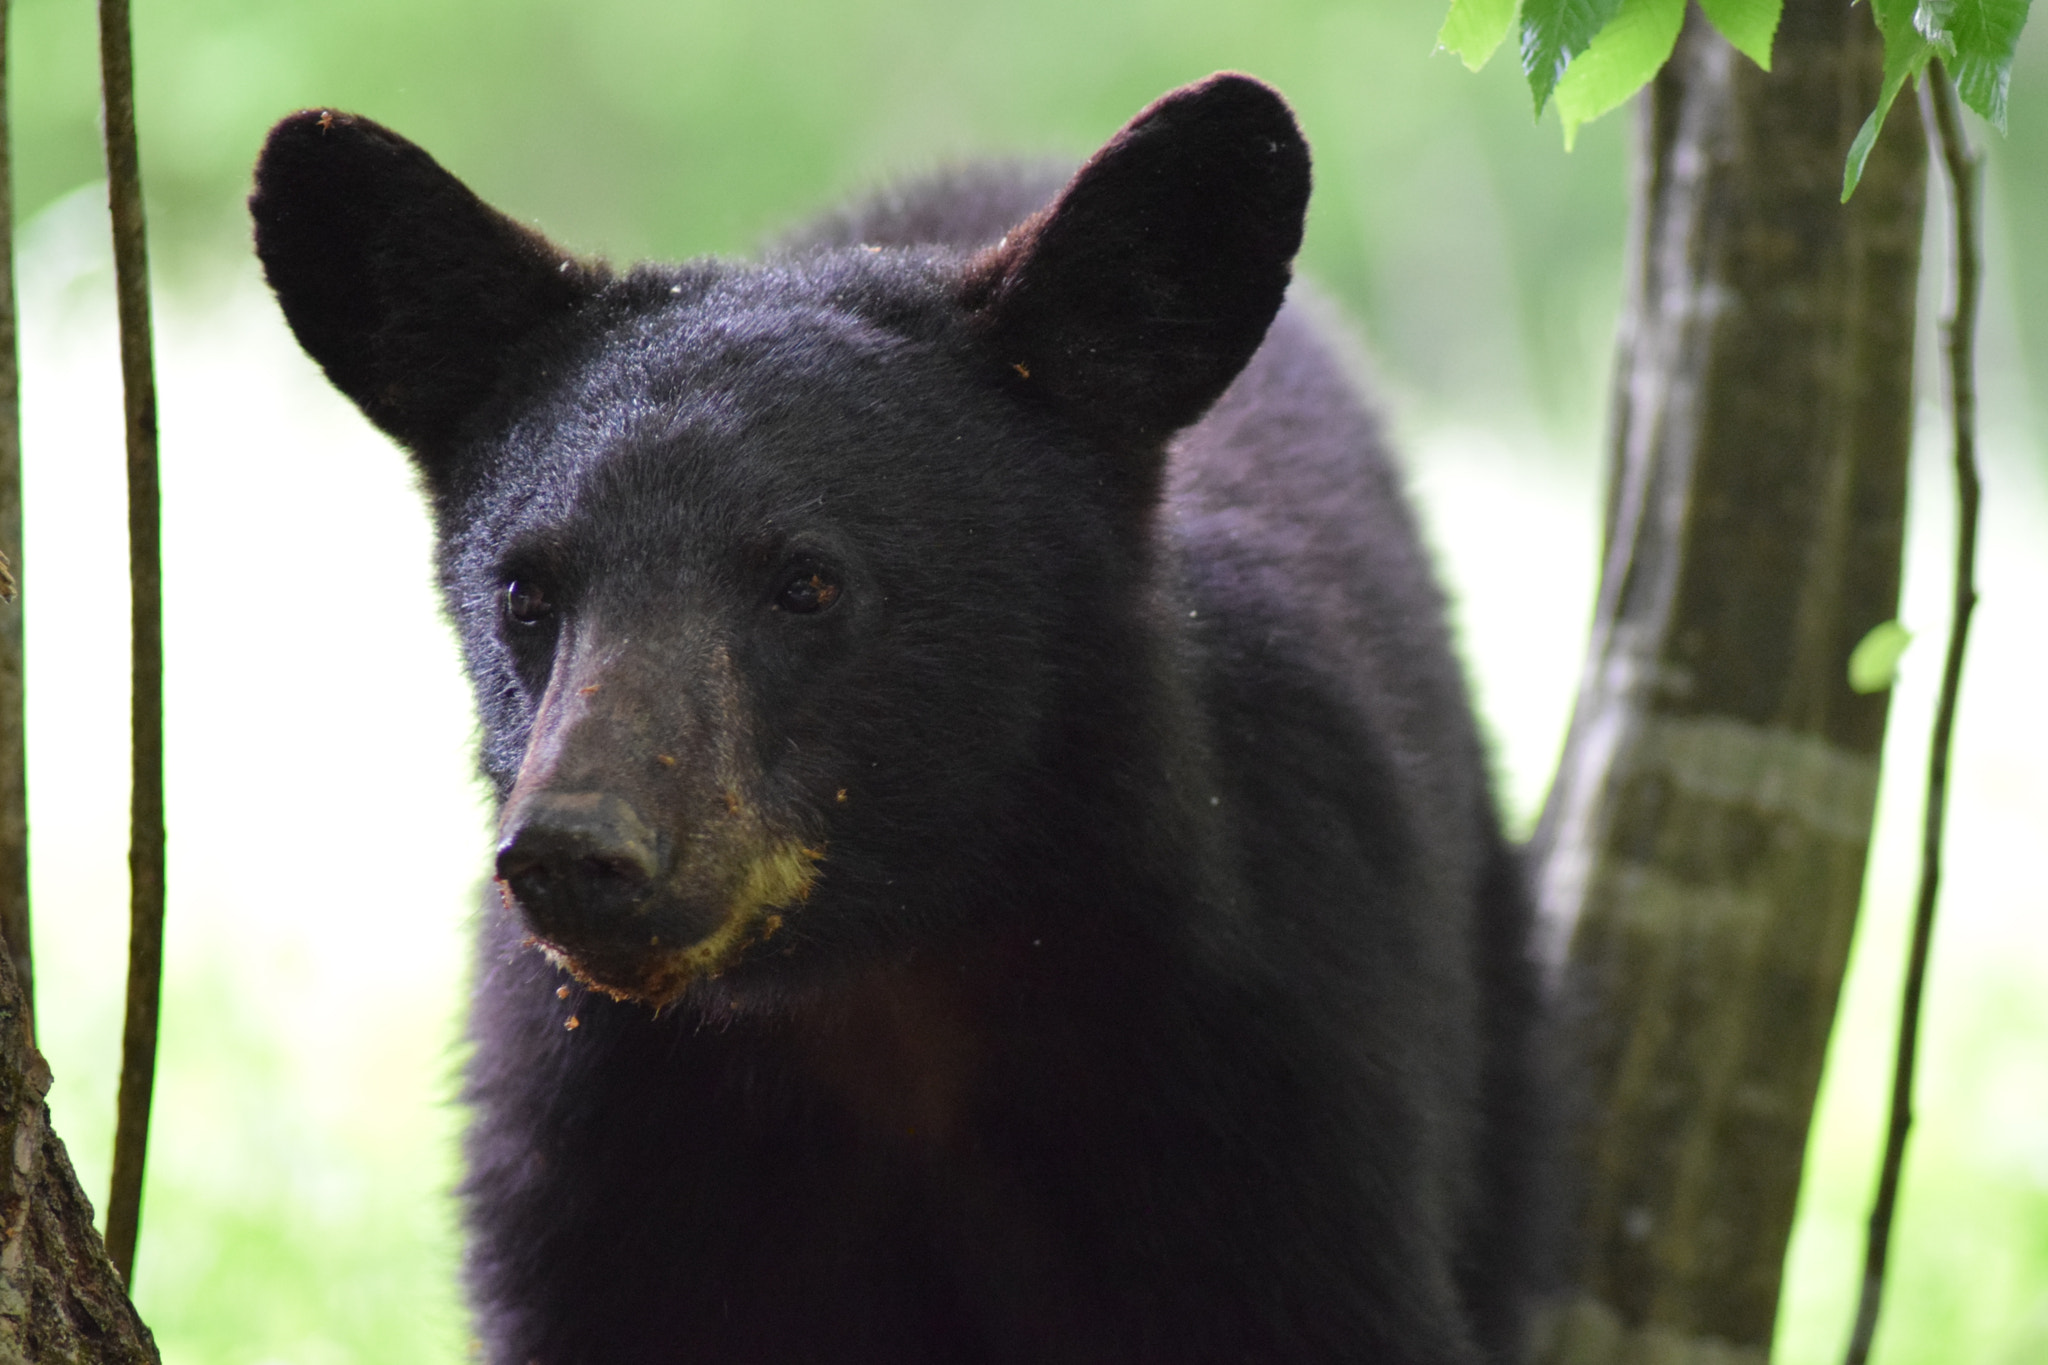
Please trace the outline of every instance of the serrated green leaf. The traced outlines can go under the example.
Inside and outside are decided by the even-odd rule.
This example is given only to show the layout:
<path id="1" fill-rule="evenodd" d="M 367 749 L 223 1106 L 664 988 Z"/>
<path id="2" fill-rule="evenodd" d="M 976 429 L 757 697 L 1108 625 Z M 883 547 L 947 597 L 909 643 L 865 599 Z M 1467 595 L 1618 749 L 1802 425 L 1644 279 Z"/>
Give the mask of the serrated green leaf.
<path id="1" fill-rule="evenodd" d="M 1906 79 L 1919 74 L 1936 51 L 1916 24 L 1917 0 L 1872 0 L 1872 14 L 1884 39 L 1883 77 L 1877 104 L 1852 143 L 1845 164 L 1842 200 L 1846 202 L 1851 197 L 1893 102 Z"/>
<path id="2" fill-rule="evenodd" d="M 1700 0 L 1702 10 L 1720 33 L 1739 51 L 1751 58 L 1763 71 L 1770 72 L 1773 41 L 1782 12 L 1783 0 Z"/>
<path id="3" fill-rule="evenodd" d="M 1872 628 L 1852 650 L 1848 663 L 1848 682 L 1852 690 L 1861 695 L 1887 690 L 1895 682 L 1901 657 L 1913 639 L 1912 633 L 1894 619 Z"/>
<path id="4" fill-rule="evenodd" d="M 1518 0 L 1453 0 L 1452 7 L 1438 36 L 1437 45 L 1459 57 L 1470 71 L 1477 72 L 1484 66 L 1507 35 L 1515 16 Z"/>
<path id="5" fill-rule="evenodd" d="M 1917 33 L 1943 56 L 1964 102 L 2002 131 L 2005 127 L 2007 86 L 2017 44 L 2027 19 L 2030 0 L 1917 0 L 1912 22 Z"/>
<path id="6" fill-rule="evenodd" d="M 1521 10 L 1520 50 L 1523 68 L 1534 98 L 1535 113 L 1539 116 L 1570 62 L 1588 48 L 1594 37 L 1614 17 L 1621 5 L 1621 0 L 1524 0 Z"/>
<path id="7" fill-rule="evenodd" d="M 1560 78 L 1554 92 L 1568 150 L 1573 144 L 1579 127 L 1610 112 L 1634 95 L 1655 75 L 1672 53 L 1684 18 L 1687 0 L 1623 0 L 1618 11 Z"/>
<path id="8" fill-rule="evenodd" d="M 2012 56 L 2008 54 L 2002 61 L 1988 60 L 1977 56 L 1960 54 L 1950 68 L 1961 99 L 2003 134 L 2007 126 L 2007 97 Z"/>

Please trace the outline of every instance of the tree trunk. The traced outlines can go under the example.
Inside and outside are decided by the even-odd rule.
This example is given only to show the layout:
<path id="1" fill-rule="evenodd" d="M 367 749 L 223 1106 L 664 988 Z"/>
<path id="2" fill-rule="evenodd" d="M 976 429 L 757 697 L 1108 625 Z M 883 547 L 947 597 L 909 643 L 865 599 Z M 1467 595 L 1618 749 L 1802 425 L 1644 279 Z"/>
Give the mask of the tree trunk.
<path id="1" fill-rule="evenodd" d="M 1911 366 L 1926 157 L 1914 106 L 1901 100 L 1849 206 L 1837 203 L 1846 148 L 1877 95 L 1882 46 L 1866 9 L 1837 0 L 1787 0 L 1770 75 L 1738 55 L 1693 10 L 1674 55 L 1643 104 L 1630 284 L 1617 370 L 1604 573 L 1570 738 L 1532 850 L 1546 959 L 1565 1007 L 1561 1041 L 1575 1101 L 1565 1142 L 1573 1236 L 1566 1292 L 1539 1332 L 1539 1359 L 1573 1364 L 1766 1361 L 1809 1122 L 1861 893 L 1888 698 L 1849 690 L 1845 661 L 1864 632 L 1896 615 L 1912 405 Z"/>
<path id="2" fill-rule="evenodd" d="M 91 1206 L 79 1186 L 61 1141 L 53 1132 L 44 1097 L 52 1081 L 48 1065 L 30 1042 L 25 1026 L 24 1003 L 7 954 L 0 951 L 0 1365 L 158 1365 L 159 1357 L 151 1336 L 130 1303 L 93 1225 Z"/>

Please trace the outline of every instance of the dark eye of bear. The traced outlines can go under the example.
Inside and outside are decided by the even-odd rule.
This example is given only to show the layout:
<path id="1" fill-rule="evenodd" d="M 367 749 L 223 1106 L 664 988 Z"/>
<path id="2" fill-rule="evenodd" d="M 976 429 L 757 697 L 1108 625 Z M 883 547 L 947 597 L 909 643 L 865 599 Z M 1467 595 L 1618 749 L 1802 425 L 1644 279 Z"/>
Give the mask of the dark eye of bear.
<path id="1" fill-rule="evenodd" d="M 504 607 L 507 617 L 515 623 L 526 626 L 535 625 L 552 612 L 553 606 L 540 586 L 530 580 L 512 580 L 504 588 Z"/>
<path id="2" fill-rule="evenodd" d="M 783 611 L 799 614 L 813 614 L 831 607 L 840 595 L 841 588 L 814 570 L 793 579 L 782 588 L 775 599 L 774 606 Z"/>

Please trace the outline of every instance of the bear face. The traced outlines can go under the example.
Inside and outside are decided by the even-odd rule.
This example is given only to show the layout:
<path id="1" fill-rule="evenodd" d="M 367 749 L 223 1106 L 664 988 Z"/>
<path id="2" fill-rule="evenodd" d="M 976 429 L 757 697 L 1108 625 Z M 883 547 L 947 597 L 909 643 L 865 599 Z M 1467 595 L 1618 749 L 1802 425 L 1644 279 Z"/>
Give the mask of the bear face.
<path id="1" fill-rule="evenodd" d="M 1308 148 L 1276 93 L 1227 74 L 1169 93 L 1059 186 L 1001 174 L 957 175 L 824 221 L 766 260 L 613 270 L 578 260 L 483 204 L 416 146 L 363 118 L 309 110 L 273 130 L 251 199 L 258 253 L 290 325 L 333 382 L 410 452 L 437 520 L 441 580 L 476 692 L 501 828 L 471 1029 L 467 1271 L 488 1359 L 508 1365 L 648 1365 L 678 1361 L 1390 1361 L 1461 1365 L 1514 1348 L 1528 1249 L 1527 905 L 1498 827 L 1436 590 L 1369 413 L 1301 310 L 1282 311 L 1309 191 Z"/>
<path id="2" fill-rule="evenodd" d="M 592 356 L 511 424 L 488 474 L 454 508 L 449 587 L 487 712 L 485 762 L 505 801 L 500 873 L 529 924 L 595 986 L 661 1004 L 702 975 L 735 989 L 756 977 L 749 958 L 772 958 L 779 978 L 927 939 L 935 907 L 960 907 L 991 846 L 1031 822 L 1030 772 L 1079 677 L 1106 677 L 1106 584 L 1139 591 L 1138 544 L 1115 510 L 1071 490 L 1091 488 L 1100 455 L 1042 411 L 1018 422 L 1015 402 L 958 359 L 961 338 L 904 336 L 869 319 L 919 305 L 943 319 L 951 279 L 858 250 L 808 279 L 787 269 L 673 284 L 642 275 L 627 286 L 656 300 L 595 332 Z M 960 861 L 900 831 L 945 829 Z M 900 754 L 946 753 L 939 768 L 906 768 Z"/>

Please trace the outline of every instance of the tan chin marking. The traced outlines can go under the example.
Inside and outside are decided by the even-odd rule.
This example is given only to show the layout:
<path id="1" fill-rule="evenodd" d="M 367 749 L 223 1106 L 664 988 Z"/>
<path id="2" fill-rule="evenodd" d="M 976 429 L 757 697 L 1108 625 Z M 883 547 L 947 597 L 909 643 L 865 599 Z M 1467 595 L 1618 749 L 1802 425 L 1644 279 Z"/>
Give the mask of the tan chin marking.
<path id="1" fill-rule="evenodd" d="M 807 899 L 817 877 L 824 851 L 787 841 L 775 845 L 750 862 L 718 928 L 692 944 L 652 956 L 632 982 L 604 981 L 593 976 L 567 951 L 544 939 L 532 939 L 554 964 L 569 972 L 576 981 L 616 1000 L 638 1000 L 659 1009 L 676 999 L 694 979 L 717 976 L 735 965 L 751 945 L 771 939 L 785 923 L 778 909 Z"/>

